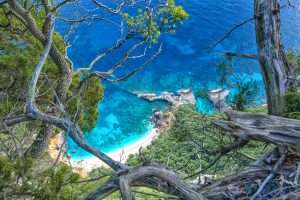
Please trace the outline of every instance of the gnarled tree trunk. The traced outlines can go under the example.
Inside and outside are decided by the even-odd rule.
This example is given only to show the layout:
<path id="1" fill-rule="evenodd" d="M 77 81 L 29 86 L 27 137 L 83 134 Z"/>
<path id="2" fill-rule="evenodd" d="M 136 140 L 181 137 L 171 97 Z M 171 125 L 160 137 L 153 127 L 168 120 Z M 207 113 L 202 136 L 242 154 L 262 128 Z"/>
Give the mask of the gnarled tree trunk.
<path id="1" fill-rule="evenodd" d="M 71 63 L 67 60 L 62 52 L 58 48 L 53 42 L 49 54 L 54 63 L 56 64 L 60 71 L 59 79 L 58 84 L 56 88 L 56 93 L 58 99 L 54 98 L 54 101 L 59 101 L 59 103 L 64 104 L 66 100 L 68 90 L 72 80 L 72 68 Z M 50 11 L 49 4 L 48 0 L 44 2 L 47 7 L 48 16 L 45 19 L 44 25 L 42 30 L 38 27 L 36 21 L 28 11 L 23 7 L 21 5 L 17 0 L 8 0 L 7 2 L 13 12 L 18 15 L 33 36 L 45 46 L 49 38 L 47 38 L 47 34 L 50 30 L 51 26 L 50 25 L 49 15 Z M 45 151 L 48 146 L 48 141 L 51 136 L 53 131 L 51 127 L 44 127 L 39 133 L 35 139 L 33 143 L 26 153 L 27 156 L 30 155 L 36 158 L 42 155 Z"/>
<path id="2" fill-rule="evenodd" d="M 258 52 L 259 60 L 265 84 L 268 107 L 269 114 L 276 115 L 282 115 L 284 111 L 284 97 L 288 88 L 289 82 L 289 77 L 291 70 L 288 64 L 280 39 L 280 6 L 278 0 L 254 0 L 255 14 L 256 37 Z"/>
<path id="3" fill-rule="evenodd" d="M 48 147 L 49 140 L 52 134 L 53 129 L 49 125 L 45 124 L 45 125 L 43 124 L 33 143 L 31 145 L 27 150 L 25 153 L 26 156 L 29 156 L 33 158 L 38 158 L 42 156 L 46 151 Z"/>

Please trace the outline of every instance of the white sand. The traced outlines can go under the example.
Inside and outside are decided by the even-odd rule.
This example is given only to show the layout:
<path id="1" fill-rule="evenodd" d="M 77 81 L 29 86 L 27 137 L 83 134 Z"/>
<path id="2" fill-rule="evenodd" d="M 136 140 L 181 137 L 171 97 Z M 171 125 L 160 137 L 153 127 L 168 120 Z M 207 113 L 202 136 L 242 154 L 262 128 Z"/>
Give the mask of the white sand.
<path id="1" fill-rule="evenodd" d="M 129 155 L 139 153 L 139 150 L 146 147 L 151 144 L 152 141 L 159 135 L 159 131 L 156 127 L 150 130 L 150 131 L 146 136 L 134 143 L 114 152 L 106 154 L 109 156 L 109 157 L 117 161 L 119 161 L 123 163 L 128 159 Z M 72 166 L 75 171 L 80 173 L 80 174 L 84 175 L 96 168 L 107 165 L 98 159 L 99 158 L 94 157 L 93 157 L 81 160 L 72 160 L 72 157 L 70 160 L 66 161 L 66 159 L 60 159 L 64 162 L 67 163 Z M 58 137 L 54 139 L 55 146 L 61 143 L 61 137 Z M 49 148 L 50 157 L 55 158 L 55 154 L 57 155 L 58 154 L 53 152 L 53 148 L 51 149 Z"/>

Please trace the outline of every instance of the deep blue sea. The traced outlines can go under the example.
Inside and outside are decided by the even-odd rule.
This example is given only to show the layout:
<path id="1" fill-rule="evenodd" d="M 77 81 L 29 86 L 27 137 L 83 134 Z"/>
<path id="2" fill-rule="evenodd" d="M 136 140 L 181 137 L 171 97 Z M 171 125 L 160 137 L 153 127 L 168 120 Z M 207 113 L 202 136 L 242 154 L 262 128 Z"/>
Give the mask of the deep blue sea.
<path id="1" fill-rule="evenodd" d="M 253 15 L 253 0 L 180 0 L 190 17 L 186 22 L 178 27 L 176 34 L 164 35 L 161 39 L 164 43 L 163 50 L 160 56 L 143 71 L 126 81 L 118 84 L 105 83 L 105 98 L 99 105 L 100 115 L 96 126 L 90 133 L 85 133 L 85 137 L 91 145 L 107 153 L 120 149 L 132 143 L 145 136 L 151 127 L 149 120 L 153 110 L 166 108 L 165 104 L 157 103 L 149 103 L 138 98 L 130 93 L 134 91 L 156 92 L 167 91 L 175 91 L 179 89 L 192 88 L 195 93 L 204 89 L 215 89 L 219 87 L 219 79 L 217 67 L 224 59 L 223 53 L 228 51 L 244 53 L 256 53 L 254 27 L 253 23 L 249 23 L 238 29 L 229 37 L 214 48 L 209 50 L 206 48 L 222 37 L 229 29 Z M 74 68 L 87 66 L 97 53 L 103 51 L 114 43 L 118 33 L 111 24 L 101 21 L 91 23 L 85 23 L 77 27 L 71 37 L 71 46 L 68 50 L 68 55 L 74 63 Z M 299 52 L 300 48 L 300 9 L 286 9 L 282 10 L 282 39 L 286 49 L 293 49 Z M 257 61 L 244 59 L 234 59 L 232 63 L 234 72 L 233 79 L 239 76 L 242 80 L 255 79 L 258 83 L 260 90 L 256 100 L 257 103 L 265 103 L 263 85 Z M 79 148 L 69 139 L 69 151 L 74 159 L 82 159 L 91 156 Z M 197 108 L 199 112 L 211 113 L 214 111 L 209 102 L 197 97 Z M 76 10 L 71 6 L 61 11 L 62 15 L 68 17 L 80 14 L 81 10 Z M 98 64 L 95 69 L 100 70 L 106 69 L 114 62 L 114 57 Z M 66 27 L 64 23 L 58 22 L 56 27 L 59 32 L 65 34 Z M 81 6 L 90 7 L 89 0 L 84 0 Z M 131 62 L 124 71 L 128 70 L 135 62 Z M 234 88 L 229 88 L 234 94 Z"/>

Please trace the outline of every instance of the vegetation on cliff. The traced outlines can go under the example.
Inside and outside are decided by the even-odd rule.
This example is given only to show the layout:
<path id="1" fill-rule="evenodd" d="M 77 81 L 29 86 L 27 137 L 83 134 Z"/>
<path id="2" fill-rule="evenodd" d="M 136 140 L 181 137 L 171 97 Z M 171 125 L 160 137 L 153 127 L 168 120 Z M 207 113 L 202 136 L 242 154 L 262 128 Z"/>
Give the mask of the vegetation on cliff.
<path id="1" fill-rule="evenodd" d="M 225 135 L 222 130 L 215 127 L 212 122 L 218 119 L 222 119 L 222 115 L 206 116 L 195 111 L 192 105 L 184 105 L 173 110 L 176 119 L 171 126 L 164 132 L 162 132 L 158 139 L 154 140 L 151 145 L 142 151 L 140 155 L 134 155 L 129 158 L 128 163 L 130 165 L 138 165 L 144 162 L 157 162 L 175 170 L 183 176 L 192 176 L 189 178 L 193 179 L 197 171 L 202 171 L 207 174 L 219 177 L 234 173 L 249 165 L 249 164 L 269 150 L 272 147 L 263 143 L 257 142 L 252 142 L 248 144 L 243 148 L 228 153 L 222 156 L 223 152 L 218 151 L 232 142 L 232 138 Z"/>

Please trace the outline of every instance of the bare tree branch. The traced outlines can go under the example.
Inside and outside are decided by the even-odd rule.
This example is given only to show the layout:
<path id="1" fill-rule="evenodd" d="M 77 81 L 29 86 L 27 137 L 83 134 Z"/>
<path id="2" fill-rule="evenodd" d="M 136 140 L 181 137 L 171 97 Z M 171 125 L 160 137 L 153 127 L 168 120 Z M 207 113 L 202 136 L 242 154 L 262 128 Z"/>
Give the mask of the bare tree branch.
<path id="1" fill-rule="evenodd" d="M 65 5 L 71 3 L 75 2 L 77 0 L 65 0 L 63 1 L 62 1 L 56 5 L 54 6 L 56 7 L 52 8 L 52 10 L 50 11 L 55 12 Z"/>
<path id="2" fill-rule="evenodd" d="M 110 13 L 116 14 L 120 14 L 121 11 L 126 4 L 126 1 L 122 1 L 117 7 L 118 8 L 112 8 L 104 4 L 103 3 L 96 0 L 92 0 L 97 7 L 98 5 L 98 7 L 103 9 Z"/>
<path id="3" fill-rule="evenodd" d="M 226 121 L 222 120 L 214 122 L 215 125 L 225 130 L 230 134 L 243 139 L 250 139 L 262 141 L 279 145 L 285 146 L 289 145 L 293 147 L 300 148 L 300 121 L 296 120 L 279 117 L 263 114 L 259 114 L 247 113 L 228 111 L 227 115 L 231 121 Z"/>
<path id="4" fill-rule="evenodd" d="M 236 57 L 240 58 L 253 59 L 257 60 L 258 58 L 259 57 L 255 54 L 245 54 L 241 53 L 229 52 L 225 52 L 225 56 L 228 57 Z"/>
<path id="5" fill-rule="evenodd" d="M 258 195 L 262 192 L 265 187 L 270 181 L 274 176 L 275 174 L 281 166 L 285 160 L 286 159 L 286 155 L 284 153 L 276 163 L 271 174 L 270 173 L 260 186 L 258 190 L 256 192 L 250 199 L 251 200 L 255 200 Z"/>
<path id="6" fill-rule="evenodd" d="M 218 40 L 214 43 L 208 47 L 206 48 L 209 49 L 213 48 L 215 47 L 226 39 L 237 29 L 250 22 L 254 20 L 255 18 L 256 17 L 252 17 L 250 18 L 249 18 L 234 26 L 228 31 Z"/>

